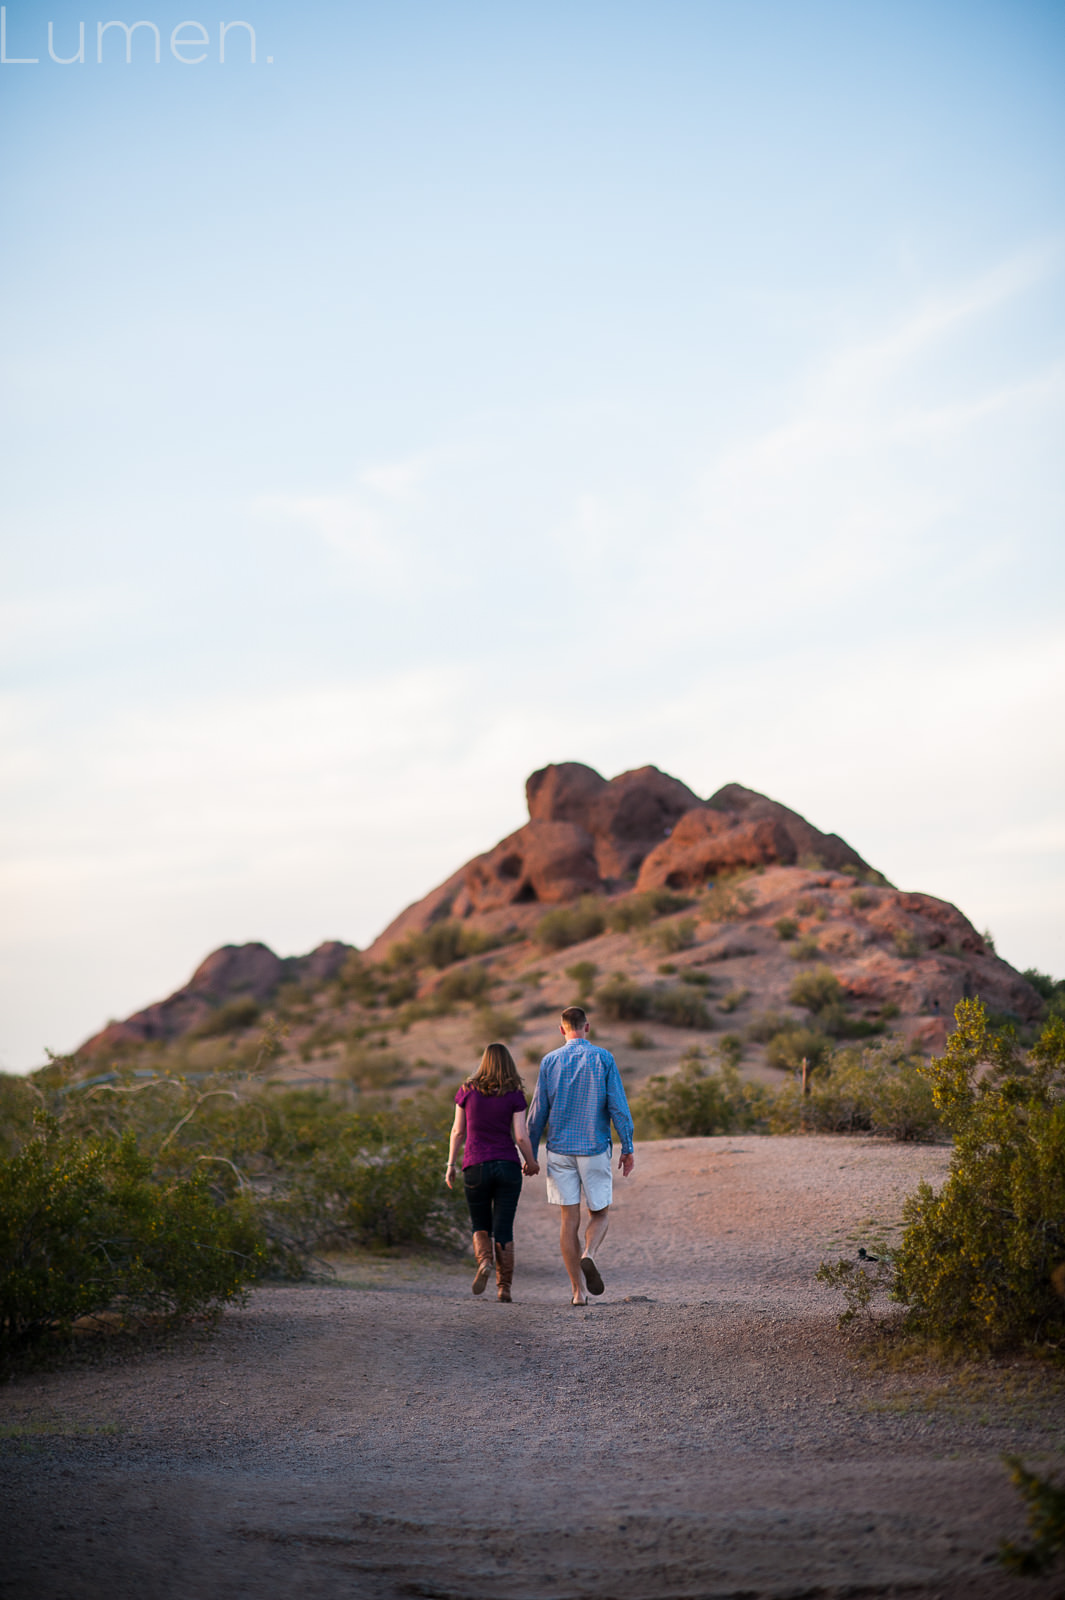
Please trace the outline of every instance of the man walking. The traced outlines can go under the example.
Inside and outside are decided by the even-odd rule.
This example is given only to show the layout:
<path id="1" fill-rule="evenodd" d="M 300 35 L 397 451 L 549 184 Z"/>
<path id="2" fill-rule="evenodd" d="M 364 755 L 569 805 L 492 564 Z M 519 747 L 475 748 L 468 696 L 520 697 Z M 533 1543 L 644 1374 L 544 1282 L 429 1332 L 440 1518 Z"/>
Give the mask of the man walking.
<path id="1" fill-rule="evenodd" d="M 633 1123 L 616 1063 L 611 1053 L 591 1043 L 588 1019 L 582 1008 L 574 1006 L 562 1011 L 560 1027 L 565 1043 L 543 1058 L 529 1112 L 528 1132 L 535 1156 L 542 1136 L 547 1129 L 547 1199 L 560 1207 L 560 1249 L 572 1287 L 572 1304 L 587 1305 L 587 1292 L 600 1296 L 605 1287 L 594 1257 L 607 1235 L 613 1190 L 610 1125 L 612 1121 L 621 1142 L 619 1169 L 627 1179 L 634 1167 Z M 582 1191 L 590 1213 L 583 1248 L 580 1242 L 581 1201 Z"/>

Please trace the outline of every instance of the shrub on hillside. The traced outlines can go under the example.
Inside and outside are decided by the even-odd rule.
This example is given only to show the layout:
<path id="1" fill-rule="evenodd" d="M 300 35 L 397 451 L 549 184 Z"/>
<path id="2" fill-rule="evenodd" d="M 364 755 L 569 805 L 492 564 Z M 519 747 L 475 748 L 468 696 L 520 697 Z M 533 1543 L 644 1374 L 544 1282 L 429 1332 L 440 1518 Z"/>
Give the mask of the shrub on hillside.
<path id="1" fill-rule="evenodd" d="M 578 985 L 578 1000 L 581 1004 L 591 995 L 595 979 L 598 973 L 598 967 L 594 962 L 583 960 L 565 969 L 565 974 Z"/>
<path id="2" fill-rule="evenodd" d="M 732 921 L 741 919 L 754 903 L 755 897 L 751 891 L 728 879 L 723 879 L 708 888 L 702 900 L 702 914 L 708 921 Z"/>
<path id="3" fill-rule="evenodd" d="M 653 1077 L 643 1092 L 634 1098 L 632 1108 L 637 1127 L 643 1137 L 694 1137 L 748 1130 L 759 1124 L 765 1115 L 767 1095 L 761 1086 L 742 1082 L 735 1067 L 727 1064 L 720 1069 L 709 1068 L 698 1056 L 688 1055 L 674 1075 Z"/>
<path id="4" fill-rule="evenodd" d="M 825 965 L 796 975 L 793 981 L 788 996 L 790 1002 L 816 1014 L 831 1005 L 838 1004 L 843 1000 L 845 992 L 838 978 Z"/>
<path id="5" fill-rule="evenodd" d="M 596 937 L 605 930 L 606 920 L 601 901 L 586 895 L 574 906 L 560 906 L 545 914 L 534 929 L 534 938 L 545 950 L 558 951 Z"/>
<path id="6" fill-rule="evenodd" d="M 697 990 L 686 984 L 672 989 L 652 992 L 651 1015 L 656 1019 L 672 1027 L 708 1030 L 715 1026 L 703 997 Z"/>
<path id="7" fill-rule="evenodd" d="M 809 1070 L 815 1070 L 823 1065 L 832 1052 L 832 1043 L 828 1037 L 817 1030 L 799 1025 L 792 1025 L 774 1034 L 769 1040 L 767 1046 L 767 1060 L 769 1065 L 780 1070 L 798 1073 L 805 1058 Z"/>
<path id="8" fill-rule="evenodd" d="M 605 1019 L 613 1021 L 638 1021 L 646 1019 L 650 1015 L 653 1002 L 652 991 L 633 982 L 620 973 L 598 987 L 596 994 L 596 1006 Z"/>
<path id="9" fill-rule="evenodd" d="M 461 960 L 481 954 L 498 946 L 499 939 L 452 919 L 445 919 L 431 924 L 421 932 L 413 933 L 390 947 L 384 964 L 387 969 L 428 966 L 441 970 Z"/>
<path id="10" fill-rule="evenodd" d="M 1029 1345 L 1060 1348 L 1065 1341 L 1065 1035 L 1065 1021 L 1052 1017 L 1025 1059 L 1012 1035 L 991 1030 L 985 1007 L 978 1001 L 962 1001 L 955 1011 L 957 1025 L 941 1058 L 933 1058 L 926 1069 L 937 1110 L 955 1133 L 950 1175 L 938 1193 L 923 1183 L 905 1207 L 906 1232 L 896 1258 L 895 1297 L 908 1306 L 907 1326 L 930 1340 L 975 1351 L 1000 1351 Z"/>
<path id="11" fill-rule="evenodd" d="M 674 954 L 684 949 L 688 949 L 695 943 L 697 923 L 693 917 L 682 917 L 676 921 L 665 924 L 653 932 L 653 943 L 665 954 Z"/>
<path id="12" fill-rule="evenodd" d="M 442 978 L 433 992 L 432 1000 L 433 1008 L 444 1012 L 457 1003 L 483 1000 L 492 983 L 491 975 L 485 966 L 476 963 L 449 972 Z"/>
<path id="13" fill-rule="evenodd" d="M 874 1048 L 851 1047 L 812 1058 L 807 1051 L 808 1065 L 814 1069 L 808 1081 L 809 1093 L 804 1097 L 798 1082 L 783 1086 L 774 1103 L 770 1124 L 772 1132 L 791 1132 L 801 1128 L 811 1132 L 836 1133 L 868 1132 L 902 1141 L 929 1140 L 943 1135 L 943 1122 L 935 1107 L 928 1079 L 909 1057 L 903 1044 L 897 1041 Z M 801 1058 L 788 1062 L 795 1069 L 801 1065 Z"/>
<path id="14" fill-rule="evenodd" d="M 1065 980 L 1056 980 L 1034 968 L 1025 969 L 1023 976 L 1041 996 L 1046 1004 L 1046 1017 L 1058 1016 L 1065 1019 Z"/>
<path id="15" fill-rule="evenodd" d="M 267 1245 L 250 1200 L 236 1194 L 219 1203 L 201 1170 L 162 1186 L 152 1180 L 152 1160 L 138 1150 L 134 1133 L 88 1140 L 62 1134 L 55 1118 L 39 1114 L 36 1134 L 12 1157 L 0 1163 L 0 1343 L 16 1347 L 55 1326 L 67 1330 L 77 1318 L 119 1308 L 125 1316 L 153 1313 L 172 1317 L 213 1310 L 241 1295 L 246 1284 L 260 1274 L 267 1260 Z"/>
<path id="16" fill-rule="evenodd" d="M 251 995 L 236 997 L 213 1011 L 191 1031 L 194 1038 L 206 1038 L 215 1037 L 250 1027 L 259 1019 L 260 1006 Z"/>
<path id="17" fill-rule="evenodd" d="M 609 912 L 609 926 L 612 932 L 628 932 L 635 928 L 645 927 L 658 918 L 686 908 L 692 903 L 689 898 L 664 888 L 629 896 L 619 901 Z"/>
<path id="18" fill-rule="evenodd" d="M 796 920 L 790 917 L 783 916 L 775 922 L 774 927 L 776 934 L 781 941 L 791 941 L 798 935 L 799 926 Z"/>

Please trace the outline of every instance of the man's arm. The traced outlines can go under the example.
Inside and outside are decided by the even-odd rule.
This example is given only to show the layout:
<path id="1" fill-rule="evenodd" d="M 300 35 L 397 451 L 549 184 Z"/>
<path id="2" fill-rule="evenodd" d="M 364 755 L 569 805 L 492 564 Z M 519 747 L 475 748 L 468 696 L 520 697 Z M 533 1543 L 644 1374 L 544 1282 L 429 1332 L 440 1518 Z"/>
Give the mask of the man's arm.
<path id="1" fill-rule="evenodd" d="M 634 1150 L 634 1126 L 624 1089 L 616 1062 L 612 1059 L 608 1069 L 606 1085 L 607 1110 L 621 1143 L 622 1151 L 620 1166 L 626 1177 L 632 1169 Z"/>
<path id="2" fill-rule="evenodd" d="M 534 1158 L 538 1158 L 540 1140 L 549 1117 L 550 1103 L 542 1062 L 528 1114 L 527 1131 Z"/>

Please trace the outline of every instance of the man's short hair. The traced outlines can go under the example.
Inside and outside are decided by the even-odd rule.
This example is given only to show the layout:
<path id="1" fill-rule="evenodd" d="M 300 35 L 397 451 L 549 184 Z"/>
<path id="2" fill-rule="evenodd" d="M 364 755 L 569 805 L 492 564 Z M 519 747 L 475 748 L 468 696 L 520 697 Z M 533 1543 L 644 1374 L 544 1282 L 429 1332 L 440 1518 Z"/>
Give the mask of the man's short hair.
<path id="1" fill-rule="evenodd" d="M 584 1030 L 588 1020 L 585 1011 L 580 1006 L 569 1006 L 561 1013 L 561 1021 L 564 1027 L 573 1032 L 578 1033 Z"/>

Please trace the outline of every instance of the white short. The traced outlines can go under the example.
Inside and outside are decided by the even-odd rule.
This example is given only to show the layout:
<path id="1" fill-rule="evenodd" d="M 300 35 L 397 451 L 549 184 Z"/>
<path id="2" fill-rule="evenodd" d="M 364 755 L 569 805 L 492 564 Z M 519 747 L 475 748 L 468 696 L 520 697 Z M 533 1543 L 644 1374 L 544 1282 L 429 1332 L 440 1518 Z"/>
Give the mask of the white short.
<path id="1" fill-rule="evenodd" d="M 546 1189 L 548 1203 L 556 1205 L 575 1205 L 580 1203 L 582 1188 L 589 1210 L 600 1211 L 611 1205 L 613 1186 L 611 1150 L 594 1155 L 584 1156 L 565 1155 L 547 1150 Z"/>

